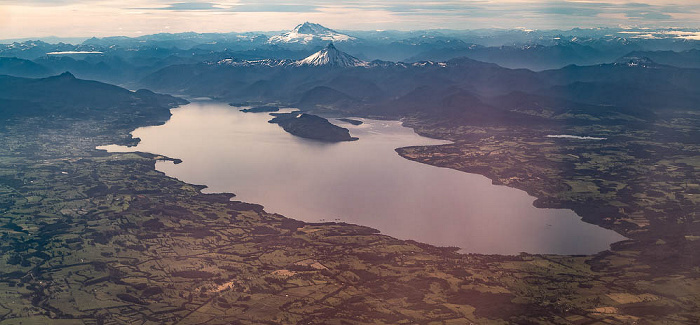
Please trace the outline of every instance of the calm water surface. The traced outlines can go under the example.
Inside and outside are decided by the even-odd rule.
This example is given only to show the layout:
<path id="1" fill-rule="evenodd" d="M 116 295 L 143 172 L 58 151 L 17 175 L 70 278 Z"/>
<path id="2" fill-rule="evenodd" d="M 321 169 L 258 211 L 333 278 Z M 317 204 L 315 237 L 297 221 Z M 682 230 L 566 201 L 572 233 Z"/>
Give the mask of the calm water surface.
<path id="1" fill-rule="evenodd" d="M 538 209 L 532 206 L 533 198 L 522 191 L 502 186 L 494 186 L 486 177 L 413 162 L 400 157 L 393 149 L 403 146 L 441 144 L 446 142 L 422 137 L 395 121 L 364 120 L 364 124 L 356 126 L 334 120 L 330 120 L 348 129 L 359 141 L 330 144 L 299 138 L 286 133 L 277 125 L 268 123 L 270 116 L 265 113 L 242 113 L 236 108 L 215 101 L 197 101 L 172 111 L 173 117 L 164 125 L 137 129 L 132 134 L 142 140 L 137 147 L 127 148 L 116 146 L 102 147 L 112 151 L 144 151 L 182 159 L 182 163 L 159 162 L 156 166 L 158 170 L 189 183 L 208 185 L 207 192 L 233 192 L 238 200 L 262 204 L 266 210 L 304 221 L 341 221 L 374 227 L 383 233 L 403 239 L 412 239 L 436 245 L 459 246 L 464 252 L 483 253 L 516 254 L 520 252 L 570 254 L 587 254 L 607 249 L 611 243 L 625 238 L 616 233 L 584 222 L 572 211 L 561 209 Z"/>

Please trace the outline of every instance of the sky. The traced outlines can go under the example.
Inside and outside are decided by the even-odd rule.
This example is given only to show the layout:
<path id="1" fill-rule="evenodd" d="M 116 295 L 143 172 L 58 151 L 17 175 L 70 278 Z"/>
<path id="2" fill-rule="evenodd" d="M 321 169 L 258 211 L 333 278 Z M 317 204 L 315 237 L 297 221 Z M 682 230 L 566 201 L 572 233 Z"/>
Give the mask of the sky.
<path id="1" fill-rule="evenodd" d="M 112 36 L 136 36 L 164 32 L 227 32 L 288 30 L 305 21 L 319 23 L 330 28 L 344 30 L 395 30 L 509 28 L 544 29 L 567 29 L 577 27 L 673 27 L 700 28 L 700 0 L 586 0 L 582 1 L 546 0 L 436 0 L 432 1 L 360 0 L 298 0 L 294 1 L 204 0 L 0 0 L 0 39 L 55 36 L 65 37 Z"/>

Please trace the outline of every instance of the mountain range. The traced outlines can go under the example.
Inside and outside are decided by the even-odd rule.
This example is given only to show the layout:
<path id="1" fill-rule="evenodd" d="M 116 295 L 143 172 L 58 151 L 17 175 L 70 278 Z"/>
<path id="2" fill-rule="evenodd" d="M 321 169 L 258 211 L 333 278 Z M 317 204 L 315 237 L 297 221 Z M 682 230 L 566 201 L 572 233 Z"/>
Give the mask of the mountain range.
<path id="1" fill-rule="evenodd" d="M 309 111 L 327 114 L 392 117 L 397 118 L 415 116 L 459 122 L 486 123 L 509 121 L 513 123 L 541 123 L 544 116 L 574 123 L 583 122 L 581 112 L 603 119 L 616 120 L 648 120 L 668 109 L 696 109 L 696 104 L 700 99 L 700 89 L 694 86 L 700 83 L 700 69 L 681 68 L 657 63 L 647 57 L 624 57 L 612 63 L 584 66 L 570 65 L 563 68 L 538 72 L 522 69 L 511 69 L 466 58 L 451 59 L 445 62 L 426 61 L 413 63 L 378 61 L 367 62 L 357 59 L 330 45 L 302 60 L 289 60 L 233 61 L 176 65 L 164 68 L 144 78 L 138 85 L 165 92 L 178 92 L 192 96 L 205 96 L 233 102 L 250 101 L 282 102 Z"/>
<path id="2" fill-rule="evenodd" d="M 215 33 L 164 33 L 134 37 L 118 37 L 89 38 L 79 44 L 52 43 L 36 40 L 0 44 L 0 59 L 13 58 L 28 60 L 44 67 L 30 67 L 28 63 L 10 62 L 0 63 L 0 74 L 33 77 L 49 76 L 69 70 L 78 77 L 119 84 L 131 87 L 133 82 L 167 66 L 227 60 L 234 62 L 265 60 L 301 60 L 324 48 L 330 41 L 341 47 L 343 51 L 360 61 L 371 62 L 375 60 L 412 63 L 425 61 L 444 62 L 455 58 L 464 57 L 515 69 L 524 68 L 536 71 L 561 68 L 571 64 L 588 65 L 611 63 L 625 56 L 648 57 L 661 64 L 683 67 L 700 67 L 700 41 L 675 37 L 674 30 L 659 30 L 654 39 L 639 38 L 634 29 L 610 28 L 539 31 L 509 30 L 484 30 L 462 31 L 440 30 L 406 31 L 337 31 L 315 23 L 305 22 L 288 31 L 276 32 Z"/>
<path id="3" fill-rule="evenodd" d="M 196 97 L 204 96 L 232 102 L 257 101 L 278 102 L 296 106 L 304 110 L 326 114 L 398 117 L 419 115 L 448 120 L 488 122 L 498 120 L 537 121 L 546 116 L 578 124 L 582 120 L 580 112 L 594 112 L 595 116 L 606 119 L 650 119 L 667 109 L 694 109 L 700 98 L 696 85 L 700 83 L 700 42 L 670 38 L 654 39 L 619 37 L 621 29 L 553 31 L 424 31 L 406 32 L 388 31 L 341 33 L 317 24 L 306 22 L 290 31 L 270 34 L 252 33 L 192 33 L 147 35 L 137 38 L 119 37 L 91 38 L 78 45 L 30 41 L 0 46 L 0 74 L 24 77 L 46 77 L 68 71 L 77 77 L 122 85 L 131 89 L 144 88 Z M 527 43 L 494 44 L 518 39 Z M 387 57 L 404 57 L 408 60 L 381 60 Z"/>

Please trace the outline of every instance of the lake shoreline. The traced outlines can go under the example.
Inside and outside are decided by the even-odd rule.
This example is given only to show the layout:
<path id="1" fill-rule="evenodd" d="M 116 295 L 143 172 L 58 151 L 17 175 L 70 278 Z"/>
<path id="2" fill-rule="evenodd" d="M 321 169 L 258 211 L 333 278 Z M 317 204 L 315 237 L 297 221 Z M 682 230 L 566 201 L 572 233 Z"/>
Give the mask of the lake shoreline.
<path id="1" fill-rule="evenodd" d="M 343 222 L 359 225 L 368 226 L 372 228 L 379 229 L 385 234 L 406 240 L 416 240 L 429 243 L 433 245 L 444 247 L 447 246 L 456 246 L 443 240 L 442 241 L 443 243 L 438 244 L 437 242 L 429 240 L 424 237 L 420 237 L 412 236 L 407 234 L 399 235 L 403 232 L 396 232 L 396 229 L 390 228 L 379 226 L 383 223 L 369 223 L 354 219 L 348 220 L 346 218 L 342 218 Z M 557 254 L 566 255 L 571 254 L 576 255 L 585 254 L 582 252 L 562 253 L 540 251 L 524 248 L 528 246 L 523 247 L 519 247 L 520 244 L 515 244 L 517 241 L 513 243 L 519 248 L 514 249 L 510 251 L 513 253 L 500 251 L 499 253 L 495 251 L 491 252 L 487 252 L 483 250 L 476 249 L 470 245 L 465 246 L 463 245 L 456 245 L 466 249 L 462 251 L 466 253 L 487 254 L 495 254 L 512 255 L 516 255 L 520 252 L 523 251 L 547 254 Z M 247 194 L 237 198 L 243 200 L 241 201 L 256 202 L 261 203 L 265 206 L 271 209 L 276 212 L 286 215 L 292 214 L 292 218 L 306 222 L 316 222 L 309 219 L 307 214 L 301 214 L 306 216 L 306 218 L 300 218 L 299 211 L 294 209 L 290 210 L 283 207 L 272 205 L 269 206 L 270 203 L 264 200 L 256 199 L 250 196 L 249 192 L 246 191 Z M 182 175 L 178 176 L 177 171 L 175 174 L 171 174 L 175 169 L 161 165 L 162 166 L 157 168 L 167 173 L 172 177 L 176 177 L 185 181 L 189 183 L 202 184 L 206 184 L 207 188 L 206 192 L 217 193 L 231 193 L 229 192 L 237 193 L 243 190 L 231 190 L 216 184 L 210 184 L 209 182 L 201 180 L 196 181 L 192 181 L 187 177 L 181 178 Z M 538 208 L 534 202 L 538 199 L 533 195 L 519 189 L 513 189 L 507 186 L 503 188 L 508 188 L 512 190 L 515 190 L 525 196 L 526 203 L 525 204 L 533 209 L 534 213 L 540 214 L 545 213 L 549 214 L 550 212 L 545 211 L 541 209 L 536 209 Z M 458 175 L 465 175 L 464 177 L 470 174 L 475 176 L 479 176 L 479 180 L 483 178 L 484 183 L 488 182 L 489 189 L 493 184 L 486 175 L 483 175 L 479 173 L 467 173 L 461 174 L 464 172 L 457 170 L 449 173 L 454 173 L 455 176 L 463 177 Z M 574 223 L 580 222 L 582 216 L 577 215 L 573 212 L 569 212 L 571 216 L 567 215 L 566 217 L 562 216 L 563 219 L 556 219 L 557 222 Z M 401 147 L 399 146 L 392 146 L 390 150 L 393 155 L 400 151 Z M 154 153 L 161 154 L 161 152 L 154 150 L 145 150 L 138 148 L 132 148 L 129 150 L 134 150 L 145 151 Z M 432 171 L 436 167 L 440 167 L 429 164 L 417 164 L 424 166 L 429 167 L 428 171 Z M 610 247 L 606 245 L 606 247 L 602 247 L 594 251 L 595 253 L 607 250 Z M 412 161 L 401 155 L 397 155 L 396 159 L 400 159 L 402 161 Z M 346 201 L 351 202 L 355 202 L 355 204 L 361 204 L 362 201 L 354 201 L 350 196 Z M 173 156 L 185 160 L 187 166 L 188 161 L 182 157 L 176 154 L 168 154 L 169 156 Z M 410 134 L 416 134 L 415 130 L 412 128 L 406 128 Z M 262 119 L 267 119 L 266 114 L 257 115 Z M 533 225 L 543 222 L 536 218 Z M 548 233 L 552 232 L 555 230 L 548 229 L 542 229 Z M 326 217 L 325 220 L 334 220 L 335 217 Z M 365 125 L 361 128 L 371 127 L 371 125 Z M 206 101 L 209 102 L 218 103 L 218 101 Z M 391 123 L 400 123 L 400 121 L 395 121 Z M 618 241 L 611 241 L 610 244 Z M 436 144 L 430 146 L 440 146 Z M 313 219 L 317 221 L 323 219 Z M 190 157 L 190 163 L 193 158 Z M 443 170 L 442 168 L 438 168 L 438 170 Z M 237 183 L 233 183 L 231 184 L 238 185 Z M 409 143 L 417 143 L 413 142 L 409 141 Z M 448 141 L 440 141 L 444 143 Z M 300 197 L 299 199 L 306 200 Z M 466 222 L 470 219 L 465 219 Z M 555 231 L 554 234 L 559 234 Z M 387 215 L 385 213 L 380 215 Z M 134 136 L 140 136 L 139 134 Z M 480 184 L 483 181 L 479 181 Z M 298 211 L 295 214 L 294 211 Z M 394 213 L 396 215 L 400 214 Z M 218 160 L 219 158 L 214 159 Z M 266 187 L 261 185 L 259 186 Z M 465 224 L 467 225 L 470 223 Z"/>
<path id="2" fill-rule="evenodd" d="M 95 114 L 66 119 L 45 116 L 22 120 L 1 130 L 4 141 L 0 146 L 2 171 L 0 200 L 7 208 L 4 217 L 0 282 L 3 292 L 1 310 L 5 323 L 103 322 L 136 323 L 306 323 L 311 324 L 346 323 L 472 323 L 581 322 L 646 319 L 692 322 L 698 315 L 697 272 L 687 272 L 670 262 L 666 242 L 651 243 L 662 259 L 656 264 L 648 252 L 624 243 L 614 245 L 614 250 L 586 256 L 526 254 L 514 256 L 457 253 L 452 249 L 394 238 L 363 226 L 333 223 L 306 223 L 264 211 L 263 206 L 231 200 L 231 195 L 203 194 L 202 189 L 158 171 L 155 164 L 166 156 L 143 153 L 107 153 L 94 147 L 112 143 L 132 144 L 133 127 L 158 121 L 133 120 L 133 107 L 125 103 L 113 120 L 95 119 Z"/>

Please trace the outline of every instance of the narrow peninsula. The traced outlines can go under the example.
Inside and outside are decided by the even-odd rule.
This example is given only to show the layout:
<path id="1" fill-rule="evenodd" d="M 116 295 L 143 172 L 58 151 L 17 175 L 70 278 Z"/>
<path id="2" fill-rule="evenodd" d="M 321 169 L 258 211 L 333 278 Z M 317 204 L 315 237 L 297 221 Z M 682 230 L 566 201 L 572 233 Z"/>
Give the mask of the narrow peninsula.
<path id="1" fill-rule="evenodd" d="M 239 110 L 242 112 L 249 113 L 258 113 L 273 112 L 277 112 L 279 111 L 279 107 L 275 106 L 257 106 Z"/>
<path id="2" fill-rule="evenodd" d="M 354 119 L 346 118 L 340 118 L 339 121 L 345 122 L 356 126 L 364 124 L 363 123 L 363 121 Z"/>

